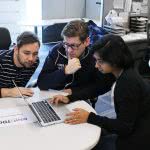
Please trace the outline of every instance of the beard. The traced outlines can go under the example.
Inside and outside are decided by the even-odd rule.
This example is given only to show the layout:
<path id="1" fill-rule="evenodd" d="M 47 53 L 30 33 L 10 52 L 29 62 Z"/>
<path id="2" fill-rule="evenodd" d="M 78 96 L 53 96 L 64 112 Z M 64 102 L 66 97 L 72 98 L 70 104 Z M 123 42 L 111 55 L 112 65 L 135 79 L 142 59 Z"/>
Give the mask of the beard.
<path id="1" fill-rule="evenodd" d="M 33 66 L 33 62 L 28 62 L 22 61 L 22 60 L 19 54 L 17 56 L 18 61 L 22 67 L 27 68 L 31 68 Z"/>

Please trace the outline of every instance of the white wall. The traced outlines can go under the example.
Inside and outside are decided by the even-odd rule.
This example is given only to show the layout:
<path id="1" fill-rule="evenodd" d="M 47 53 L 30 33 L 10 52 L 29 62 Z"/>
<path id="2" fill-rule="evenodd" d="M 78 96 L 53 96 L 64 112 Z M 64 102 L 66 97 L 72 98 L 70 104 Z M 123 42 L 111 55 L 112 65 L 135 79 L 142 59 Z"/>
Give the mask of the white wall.
<path id="1" fill-rule="evenodd" d="M 41 20 L 42 18 L 42 0 L 25 0 L 25 7 L 26 5 L 25 12 L 25 18 L 23 19 L 35 21 L 37 20 Z"/>
<path id="2" fill-rule="evenodd" d="M 25 0 L 0 0 L 0 26 L 3 27 L 7 27 L 9 30 L 11 34 L 12 40 L 14 43 L 15 41 L 15 39 L 17 35 L 21 32 L 19 25 L 17 25 L 17 23 L 22 17 L 22 13 L 24 17 L 24 12 Z"/>
<path id="3" fill-rule="evenodd" d="M 103 0 L 86 0 L 86 18 L 92 19 L 93 20 L 97 20 L 95 21 L 99 23 L 97 23 L 100 27 L 102 25 L 102 21 L 103 9 Z M 97 4 L 98 1 L 99 4 Z"/>
<path id="4" fill-rule="evenodd" d="M 6 0 L 1 0 L 0 3 L 0 16 L 1 20 L 0 18 L 0 23 L 14 23 L 18 20 L 19 20 L 21 16 L 20 15 L 21 9 L 23 5 L 24 7 L 24 0 L 14 1 L 16 0 L 11 0 L 7 1 L 9 0 L 4 1 Z"/>
<path id="5" fill-rule="evenodd" d="M 51 19 L 65 18 L 65 12 L 66 4 L 66 0 L 42 0 L 42 19 L 46 20 Z"/>
<path id="6" fill-rule="evenodd" d="M 85 0 L 66 0 L 66 13 L 65 11 L 66 15 L 66 18 L 81 18 L 85 17 Z"/>
<path id="7" fill-rule="evenodd" d="M 80 18 L 85 17 L 85 0 L 42 0 L 42 19 L 47 20 L 51 19 L 55 19 L 72 18 Z"/>
<path id="8" fill-rule="evenodd" d="M 20 21 L 30 20 L 35 21 L 33 20 L 41 19 L 41 1 L 43 0 L 36 0 L 36 4 L 35 5 L 35 0 L 0 0 L 0 26 L 8 28 L 11 34 L 12 42 L 14 42 L 16 41 L 16 37 L 22 32 L 26 30 L 33 31 L 33 27 L 29 27 L 25 26 L 19 24 Z"/>

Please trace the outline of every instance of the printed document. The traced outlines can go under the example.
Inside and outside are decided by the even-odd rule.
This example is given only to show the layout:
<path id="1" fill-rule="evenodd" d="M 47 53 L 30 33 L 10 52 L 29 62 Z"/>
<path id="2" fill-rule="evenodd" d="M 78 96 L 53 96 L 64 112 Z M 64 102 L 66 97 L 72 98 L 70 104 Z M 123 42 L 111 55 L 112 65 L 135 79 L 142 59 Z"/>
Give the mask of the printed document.
<path id="1" fill-rule="evenodd" d="M 21 106 L 23 107 L 19 107 L 4 109 L 0 109 L 0 127 L 4 127 L 16 125 L 26 124 L 36 122 L 37 120 L 33 114 L 28 106 Z"/>

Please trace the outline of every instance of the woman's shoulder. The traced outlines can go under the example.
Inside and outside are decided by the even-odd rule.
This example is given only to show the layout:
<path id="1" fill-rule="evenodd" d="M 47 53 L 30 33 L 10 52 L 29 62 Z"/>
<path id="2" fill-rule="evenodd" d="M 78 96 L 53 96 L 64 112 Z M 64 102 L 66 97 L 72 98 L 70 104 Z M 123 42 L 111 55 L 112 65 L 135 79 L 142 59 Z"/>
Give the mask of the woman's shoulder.
<path id="1" fill-rule="evenodd" d="M 117 79 L 117 83 L 119 87 L 122 87 L 128 90 L 130 90 L 132 88 L 137 88 L 141 87 L 142 84 L 144 84 L 144 80 L 142 78 L 134 68 L 130 68 L 125 70 L 124 70 L 120 77 Z"/>
<path id="2" fill-rule="evenodd" d="M 127 82 L 128 81 L 129 82 L 133 82 L 142 81 L 143 80 L 139 73 L 133 68 L 129 68 L 129 69 L 124 70 L 120 77 L 119 76 L 119 80 L 125 81 L 124 80 Z"/>

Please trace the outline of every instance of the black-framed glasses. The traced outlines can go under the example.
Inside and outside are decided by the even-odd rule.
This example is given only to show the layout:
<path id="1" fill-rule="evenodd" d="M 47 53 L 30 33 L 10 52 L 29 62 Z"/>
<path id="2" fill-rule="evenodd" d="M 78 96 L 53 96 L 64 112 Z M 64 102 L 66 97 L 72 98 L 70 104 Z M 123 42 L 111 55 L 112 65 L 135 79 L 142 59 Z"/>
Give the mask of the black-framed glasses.
<path id="1" fill-rule="evenodd" d="M 71 49 L 76 50 L 81 46 L 82 42 L 79 44 L 70 44 L 66 42 L 63 42 L 63 47 L 67 49 L 70 47 Z"/>

